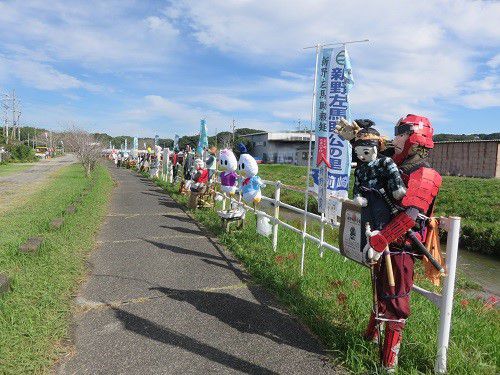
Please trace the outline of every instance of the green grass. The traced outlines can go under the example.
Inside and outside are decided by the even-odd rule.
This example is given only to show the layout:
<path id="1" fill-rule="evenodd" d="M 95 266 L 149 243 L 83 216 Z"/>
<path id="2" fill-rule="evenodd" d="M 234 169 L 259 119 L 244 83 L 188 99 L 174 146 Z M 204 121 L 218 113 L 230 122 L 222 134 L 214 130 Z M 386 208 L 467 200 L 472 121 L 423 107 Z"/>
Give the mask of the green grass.
<path id="1" fill-rule="evenodd" d="M 462 224 L 461 247 L 471 251 L 479 252 L 500 258 L 500 179 L 490 179 L 444 176 L 443 183 L 436 204 L 436 214 L 449 216 L 452 215 L 462 217 Z"/>
<path id="2" fill-rule="evenodd" d="M 26 169 L 33 165 L 32 163 L 10 163 L 6 164 L 0 164 L 0 177 L 3 177 L 8 175 L 12 173 L 18 172 Z"/>
<path id="3" fill-rule="evenodd" d="M 66 350 L 62 345 L 62 340 L 68 337 L 71 308 L 71 299 L 75 290 L 85 273 L 85 260 L 88 253 L 94 246 L 96 234 L 107 207 L 107 203 L 113 183 L 106 169 L 100 165 L 94 172 L 90 179 L 85 179 L 82 167 L 75 164 L 63 168 L 54 176 L 49 184 L 30 198 L 28 202 L 0 216 L 0 271 L 12 277 L 12 290 L 0 297 L 0 373 L 18 374 L 47 372 L 59 355 Z M 52 219 L 63 216 L 64 209 L 85 191 L 88 192 L 76 206 L 78 211 L 72 215 L 64 215 L 64 225 L 58 230 L 49 230 L 49 224 Z M 29 237 L 42 234 L 44 241 L 38 254 L 23 254 L 18 251 L 19 246 Z"/>
<path id="4" fill-rule="evenodd" d="M 444 176 L 442 186 L 436 203 L 435 216 L 462 216 L 461 248 L 494 256 L 500 258 L 500 179 L 471 178 L 463 177 Z M 279 180 L 285 184 L 299 187 L 305 190 L 305 183 L 306 167 L 282 165 L 259 165 L 259 173 L 262 178 L 275 181 Z M 282 189 L 282 201 L 303 208 L 304 204 L 304 194 Z M 266 187 L 264 191 L 265 195 L 272 196 L 275 187 Z M 315 212 L 317 205 L 316 199 L 311 198 L 311 211 Z M 352 197 L 352 175 L 351 178 L 351 190 L 350 194 Z"/>
<path id="5" fill-rule="evenodd" d="M 380 372 L 376 348 L 361 338 L 371 307 L 371 290 L 368 270 L 333 253 L 326 252 L 323 258 L 319 258 L 317 246 L 308 242 L 306 247 L 305 276 L 299 277 L 301 236 L 280 227 L 278 251 L 273 253 L 271 240 L 256 234 L 256 221 L 253 213 L 248 213 L 244 230 L 226 235 L 214 210 L 206 209 L 192 212 L 193 216 L 218 237 L 222 243 L 240 259 L 255 281 L 272 291 L 289 310 L 302 319 L 322 340 L 336 361 L 354 373 L 371 374 Z M 448 361 L 449 374 L 498 374 L 500 342 L 500 321 L 498 311 L 485 307 L 479 300 L 470 300 L 460 291 L 467 283 L 461 280 L 457 286 Z M 427 300 L 413 292 L 412 299 L 413 315 L 409 318 L 401 350 L 399 374 L 433 373 L 437 342 L 438 310 Z M 156 180 L 157 184 L 166 189 L 171 196 L 182 204 L 186 204 L 187 198 L 178 194 L 178 187 Z M 432 288 L 418 273 L 416 279 L 419 284 L 428 288 Z"/>

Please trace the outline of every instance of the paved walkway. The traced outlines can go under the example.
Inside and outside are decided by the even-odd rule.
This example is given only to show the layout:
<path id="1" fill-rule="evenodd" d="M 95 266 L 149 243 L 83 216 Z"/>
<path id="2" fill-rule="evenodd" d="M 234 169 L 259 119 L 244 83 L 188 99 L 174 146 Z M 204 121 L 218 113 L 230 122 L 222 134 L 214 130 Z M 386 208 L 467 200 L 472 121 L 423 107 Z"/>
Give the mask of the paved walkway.
<path id="1" fill-rule="evenodd" d="M 4 211 L 18 204 L 20 200 L 28 198 L 34 192 L 45 182 L 48 181 L 51 175 L 62 167 L 77 162 L 76 158 L 71 154 L 51 159 L 47 159 L 34 163 L 28 168 L 18 172 L 9 173 L 8 175 L 0 177 L 0 211 Z"/>
<path id="2" fill-rule="evenodd" d="M 73 331 L 75 348 L 74 353 L 70 358 L 63 359 L 56 369 L 57 374 L 229 374 L 237 373 L 258 374 L 323 374 L 336 372 L 330 366 L 318 341 L 291 316 L 279 308 L 272 297 L 261 288 L 250 283 L 247 276 L 239 267 L 236 261 L 208 235 L 167 195 L 149 181 L 130 171 L 112 167 L 111 171 L 117 182 L 109 212 L 98 239 L 98 247 L 90 259 L 91 275 L 76 299 L 78 307 Z"/>

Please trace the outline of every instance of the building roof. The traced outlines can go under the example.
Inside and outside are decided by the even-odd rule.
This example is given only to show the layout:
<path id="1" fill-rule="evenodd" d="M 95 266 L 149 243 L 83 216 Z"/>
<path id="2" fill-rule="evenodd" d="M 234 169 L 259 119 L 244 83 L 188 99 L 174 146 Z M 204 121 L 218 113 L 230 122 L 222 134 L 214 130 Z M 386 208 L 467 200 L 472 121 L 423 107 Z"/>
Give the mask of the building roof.
<path id="1" fill-rule="evenodd" d="M 268 134 L 268 141 L 283 141 L 294 142 L 301 141 L 308 142 L 311 135 L 307 132 L 258 132 L 254 133 L 242 135 L 240 135 L 244 137 L 258 135 L 263 135 Z M 316 135 L 312 134 L 313 142 Z"/>
<path id="2" fill-rule="evenodd" d="M 457 143 L 469 143 L 488 142 L 500 142 L 500 139 L 487 140 L 475 139 L 473 140 L 463 140 L 445 141 L 436 141 L 433 143 L 438 144 Z"/>

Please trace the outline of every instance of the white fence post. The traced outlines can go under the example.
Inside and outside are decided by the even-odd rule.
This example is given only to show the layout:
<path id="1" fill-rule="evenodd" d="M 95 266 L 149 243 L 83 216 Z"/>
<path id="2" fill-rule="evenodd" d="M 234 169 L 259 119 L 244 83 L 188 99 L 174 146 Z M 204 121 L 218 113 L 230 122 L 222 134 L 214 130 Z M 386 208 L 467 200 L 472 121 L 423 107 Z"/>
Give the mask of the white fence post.
<path id="1" fill-rule="evenodd" d="M 279 225 L 277 221 L 279 218 L 280 204 L 280 200 L 281 182 L 277 181 L 275 185 L 275 193 L 274 200 L 275 198 L 274 207 L 274 216 L 275 220 L 273 226 L 273 249 L 276 253 L 277 249 L 278 237 L 278 233 Z"/>
<path id="2" fill-rule="evenodd" d="M 325 214 L 323 213 L 321 213 L 321 219 L 320 238 L 320 242 L 319 246 L 320 252 L 320 257 L 323 258 L 324 254 L 324 250 L 323 246 L 324 240 L 324 234 L 325 224 L 324 226 Z"/>
<path id="3" fill-rule="evenodd" d="M 446 373 L 447 361 L 447 354 L 449 343 L 449 336 L 451 325 L 451 318 L 453 306 L 454 291 L 458 250 L 460 227 L 460 217 L 450 217 L 448 224 L 448 232 L 446 250 L 446 269 L 447 275 L 444 280 L 440 311 L 440 318 L 438 338 L 438 349 L 435 367 L 435 372 L 439 374 Z"/>
<path id="4" fill-rule="evenodd" d="M 223 196 L 222 203 L 222 211 L 226 211 L 226 202 L 227 198 L 225 193 L 222 193 L 222 198 Z M 231 205 L 231 195 L 230 197 L 230 207 Z"/>

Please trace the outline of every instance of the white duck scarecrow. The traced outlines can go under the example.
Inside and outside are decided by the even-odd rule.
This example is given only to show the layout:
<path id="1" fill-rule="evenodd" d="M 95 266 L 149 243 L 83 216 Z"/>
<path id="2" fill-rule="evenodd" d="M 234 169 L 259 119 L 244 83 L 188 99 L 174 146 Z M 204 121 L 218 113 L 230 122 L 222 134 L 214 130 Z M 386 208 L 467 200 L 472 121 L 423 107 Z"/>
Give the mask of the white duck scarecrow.
<path id="1" fill-rule="evenodd" d="M 236 172 L 238 165 L 237 159 L 232 150 L 228 149 L 224 149 L 220 151 L 219 160 L 219 164 L 222 171 L 220 175 L 221 186 L 221 190 L 225 193 L 231 195 L 231 196 L 235 194 L 237 187 L 237 183 L 238 175 Z"/>
<path id="2" fill-rule="evenodd" d="M 258 165 L 256 161 L 247 151 L 246 147 L 241 143 L 239 147 L 241 154 L 238 163 L 238 170 L 244 178 L 241 189 L 243 199 L 248 203 L 256 204 L 260 202 L 262 197 L 261 191 L 261 187 L 266 187 L 258 175 Z"/>

